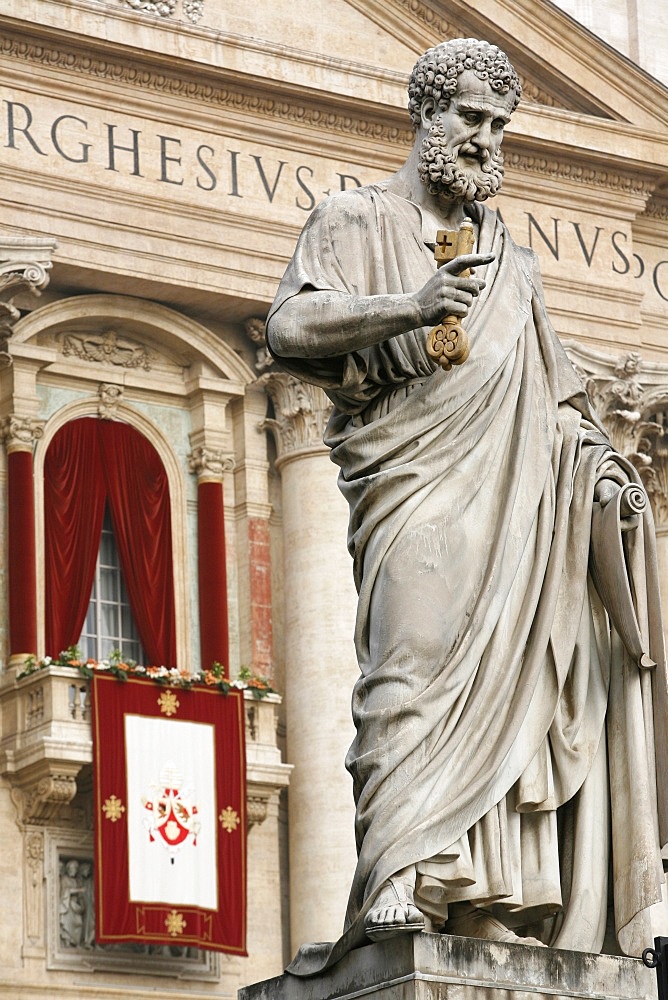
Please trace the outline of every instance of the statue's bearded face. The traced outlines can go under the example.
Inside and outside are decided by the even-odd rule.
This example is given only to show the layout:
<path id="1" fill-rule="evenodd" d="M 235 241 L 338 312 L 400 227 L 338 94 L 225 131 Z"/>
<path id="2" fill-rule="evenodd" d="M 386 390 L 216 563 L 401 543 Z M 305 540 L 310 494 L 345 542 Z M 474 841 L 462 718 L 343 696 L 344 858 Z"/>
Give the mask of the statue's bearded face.
<path id="1" fill-rule="evenodd" d="M 514 92 L 499 96 L 486 81 L 478 79 L 470 70 L 460 74 L 458 89 L 445 107 L 437 106 L 427 98 L 423 103 L 422 122 L 426 132 L 421 144 L 418 170 L 421 179 L 431 194 L 469 202 L 476 200 L 482 201 L 496 194 L 500 187 L 503 175 L 502 156 L 500 148 L 504 127 L 510 119 L 514 102 Z"/>

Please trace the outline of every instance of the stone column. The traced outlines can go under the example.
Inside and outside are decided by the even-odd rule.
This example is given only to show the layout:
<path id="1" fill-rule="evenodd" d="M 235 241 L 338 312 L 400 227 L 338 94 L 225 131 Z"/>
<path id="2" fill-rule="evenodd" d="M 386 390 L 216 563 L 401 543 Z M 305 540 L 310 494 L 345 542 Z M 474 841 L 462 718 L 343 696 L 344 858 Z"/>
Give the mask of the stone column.
<path id="1" fill-rule="evenodd" d="M 34 385 L 35 363 L 28 364 L 28 371 L 18 371 L 12 353 L 13 326 L 22 314 L 13 301 L 19 295 L 38 296 L 48 283 L 52 252 L 56 245 L 54 239 L 31 237 L 4 237 L 0 243 L 0 397 L 4 400 L 0 414 L 0 438 L 4 441 L 7 454 L 7 547 L 10 663 L 22 664 L 27 655 L 37 652 L 37 596 L 33 459 L 34 444 L 43 433 L 43 422 L 37 419 L 38 402 Z"/>
<path id="2" fill-rule="evenodd" d="M 289 794 L 290 886 L 291 938 L 293 952 L 304 942 L 337 939 L 342 929 L 349 889 L 356 861 L 352 783 L 344 767 L 344 758 L 354 733 L 350 705 L 352 688 L 358 673 L 353 641 L 356 601 L 351 560 L 346 548 L 348 510 L 336 486 L 336 471 L 321 438 L 331 405 L 321 390 L 274 371 L 262 377 L 274 405 L 275 418 L 265 422 L 275 436 L 282 487 L 285 601 L 285 695 L 288 761 L 294 765 Z"/>
<path id="3" fill-rule="evenodd" d="M 33 445 L 43 432 L 42 421 L 11 415 L 4 420 L 0 434 L 4 440 L 7 451 L 8 507 L 8 574 L 9 596 L 9 643 L 10 661 L 22 663 L 29 654 L 37 652 L 37 614 L 35 516 L 33 470 Z"/>
<path id="4" fill-rule="evenodd" d="M 222 663 L 229 676 L 229 641 L 226 562 L 225 527 L 223 497 L 223 472 L 233 469 L 233 460 L 221 451 L 200 446 L 194 449 L 189 458 L 190 471 L 196 473 L 198 478 L 198 569 L 200 648 L 200 664 L 202 669 L 210 668 L 214 661 Z"/>

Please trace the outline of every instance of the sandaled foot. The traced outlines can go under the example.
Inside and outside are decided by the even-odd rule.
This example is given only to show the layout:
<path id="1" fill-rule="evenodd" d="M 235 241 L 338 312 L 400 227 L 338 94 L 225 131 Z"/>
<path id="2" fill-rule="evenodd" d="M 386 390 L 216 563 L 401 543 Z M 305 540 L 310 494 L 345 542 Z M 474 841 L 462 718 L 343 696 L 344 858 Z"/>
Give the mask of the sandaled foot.
<path id="1" fill-rule="evenodd" d="M 523 937 L 516 934 L 488 913 L 472 905 L 469 909 L 447 920 L 443 928 L 444 933 L 460 936 L 474 937 L 486 940 L 507 943 L 516 943 L 542 947 L 546 947 L 542 941 L 533 937 Z"/>
<path id="2" fill-rule="evenodd" d="M 370 910 L 365 919 L 365 930 L 367 937 L 374 941 L 380 941 L 402 933 L 415 933 L 425 930 L 425 922 L 423 914 L 415 905 L 413 899 L 413 889 L 400 879 L 389 878 L 380 891 L 375 906 Z"/>

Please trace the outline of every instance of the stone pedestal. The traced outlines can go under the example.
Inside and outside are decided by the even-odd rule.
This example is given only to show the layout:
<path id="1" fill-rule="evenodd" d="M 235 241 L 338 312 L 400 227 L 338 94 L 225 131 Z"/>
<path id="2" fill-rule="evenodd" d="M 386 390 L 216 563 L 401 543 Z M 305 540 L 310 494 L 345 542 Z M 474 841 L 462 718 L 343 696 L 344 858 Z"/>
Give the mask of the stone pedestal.
<path id="1" fill-rule="evenodd" d="M 469 938 L 424 933 L 401 937 L 355 950 L 327 972 L 314 978 L 302 979 L 288 974 L 241 989 L 238 1000 L 350 1000 L 361 997 L 371 997 L 375 1000 L 537 1000 L 541 997 L 574 997 L 595 1000 L 656 1000 L 656 975 L 637 959 L 571 952 L 514 944 L 502 944 Z"/>

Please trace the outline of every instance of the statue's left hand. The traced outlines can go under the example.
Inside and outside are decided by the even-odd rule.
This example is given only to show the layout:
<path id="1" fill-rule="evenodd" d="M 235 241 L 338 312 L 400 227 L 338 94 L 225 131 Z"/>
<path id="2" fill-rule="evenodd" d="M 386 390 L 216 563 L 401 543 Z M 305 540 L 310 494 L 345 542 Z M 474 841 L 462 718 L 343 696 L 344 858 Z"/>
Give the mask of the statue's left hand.
<path id="1" fill-rule="evenodd" d="M 614 480 L 606 478 L 602 478 L 595 484 L 594 491 L 594 501 L 599 503 L 603 509 L 610 501 L 614 499 L 621 488 L 620 484 Z M 638 514 L 629 514 L 621 517 L 620 526 L 622 531 L 632 530 L 638 526 L 639 520 Z"/>
<path id="2" fill-rule="evenodd" d="M 617 494 L 621 487 L 617 482 L 611 479 L 603 478 L 595 483 L 594 492 L 594 501 L 600 503 L 601 507 L 605 507 Z"/>

